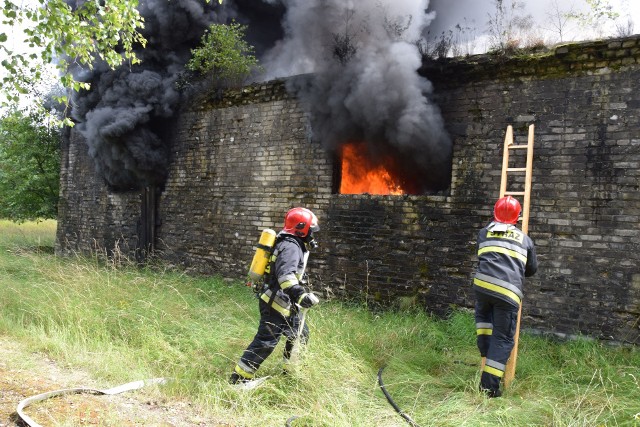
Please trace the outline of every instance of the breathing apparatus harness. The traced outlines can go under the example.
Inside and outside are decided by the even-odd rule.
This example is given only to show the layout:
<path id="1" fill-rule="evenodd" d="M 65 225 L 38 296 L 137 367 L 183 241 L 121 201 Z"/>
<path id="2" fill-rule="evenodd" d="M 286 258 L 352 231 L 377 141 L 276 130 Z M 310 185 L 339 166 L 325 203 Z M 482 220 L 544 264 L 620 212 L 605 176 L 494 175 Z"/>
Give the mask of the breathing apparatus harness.
<path id="1" fill-rule="evenodd" d="M 268 264 L 267 264 L 260 289 L 257 290 L 256 297 L 260 298 L 262 293 L 266 293 L 269 289 L 271 292 L 267 304 L 271 307 L 273 307 L 273 303 L 280 287 L 276 279 L 274 282 L 276 286 L 271 286 L 272 280 L 272 272 L 275 266 L 275 261 L 279 253 L 275 248 L 276 243 L 282 240 L 282 236 L 279 235 L 274 243 Z"/>
<path id="2" fill-rule="evenodd" d="M 262 288 L 258 290 L 257 296 L 267 303 L 268 305 L 287 317 L 289 317 L 280 310 L 284 307 L 278 300 L 281 289 L 280 284 L 272 275 L 274 274 L 276 260 L 279 255 L 278 248 L 272 251 L 269 262 L 266 267 L 263 277 Z M 310 232 L 309 235 L 302 238 L 288 234 L 278 234 L 273 248 L 275 248 L 280 241 L 287 239 L 294 239 L 299 246 L 301 240 L 306 249 L 303 254 L 303 260 L 302 273 L 299 278 L 300 285 L 307 285 L 308 281 L 306 272 L 306 268 L 310 252 L 309 251 L 309 246 L 317 247 L 317 243 L 313 239 Z M 290 302 L 287 310 L 291 310 L 289 315 L 293 314 L 298 311 L 300 307 L 295 302 Z M 263 295 L 268 294 L 268 301 Z M 277 306 L 279 307 L 274 306 L 274 301 Z"/>
<path id="3" fill-rule="evenodd" d="M 246 285 L 252 288 L 256 298 L 260 298 L 269 291 L 267 303 L 272 308 L 278 292 L 281 289 L 277 280 L 272 280 L 272 273 L 275 267 L 275 261 L 278 255 L 278 251 L 275 248 L 278 243 L 287 236 L 296 237 L 289 234 L 276 234 L 276 232 L 270 229 L 264 229 L 262 233 L 253 258 L 249 271 Z M 387 391 L 384 385 L 382 378 L 383 366 L 378 370 L 378 381 L 380 388 L 390 404 L 399 415 L 413 427 L 420 427 L 410 417 L 399 408 Z M 316 248 L 318 245 L 313 237 L 313 233 L 310 230 L 307 235 L 303 237 L 298 237 L 308 249 L 304 253 L 304 260 L 303 273 L 300 282 L 305 285 L 307 275 L 305 271 L 310 249 Z M 295 415 L 286 420 L 286 426 L 289 427 L 293 421 L 300 417 Z M 300 334 L 302 329 L 303 324 L 301 324 L 298 334 Z"/>
<path id="4" fill-rule="evenodd" d="M 304 253 L 304 261 L 303 272 L 300 282 L 306 284 L 306 275 L 305 271 L 309 253 L 309 248 L 314 248 L 318 246 L 310 230 L 304 237 L 295 236 L 288 233 L 282 233 L 276 234 L 272 229 L 264 229 L 259 240 L 248 274 L 246 285 L 252 288 L 255 296 L 265 302 L 285 317 L 291 316 L 291 309 L 296 310 L 296 307 L 288 301 L 288 298 L 283 298 L 280 286 L 277 280 L 273 280 L 272 275 L 275 268 L 275 262 L 278 256 L 277 243 L 287 238 L 294 238 L 300 245 L 300 239 L 307 249 Z"/>

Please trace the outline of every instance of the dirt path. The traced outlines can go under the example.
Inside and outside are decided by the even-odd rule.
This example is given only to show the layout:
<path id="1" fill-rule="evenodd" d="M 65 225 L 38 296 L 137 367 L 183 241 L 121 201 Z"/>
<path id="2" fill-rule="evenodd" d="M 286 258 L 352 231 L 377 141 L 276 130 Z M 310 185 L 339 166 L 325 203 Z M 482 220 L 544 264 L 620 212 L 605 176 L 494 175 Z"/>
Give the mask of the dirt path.
<path id="1" fill-rule="evenodd" d="M 36 422 L 44 426 L 120 426 L 125 427 L 138 426 L 171 427 L 204 426 L 231 427 L 233 426 L 205 417 L 202 411 L 188 402 L 176 401 L 165 401 L 153 386 L 114 395 L 77 394 L 55 397 L 33 404 L 23 411 Z M 0 335 L 0 427 L 27 426 L 17 419 L 16 409 L 20 401 L 28 397 L 55 390 L 70 388 L 86 387 L 100 389 L 114 387 L 121 384 L 106 385 L 98 385 L 85 372 L 63 368 L 43 355 L 27 351 L 24 347 Z"/>

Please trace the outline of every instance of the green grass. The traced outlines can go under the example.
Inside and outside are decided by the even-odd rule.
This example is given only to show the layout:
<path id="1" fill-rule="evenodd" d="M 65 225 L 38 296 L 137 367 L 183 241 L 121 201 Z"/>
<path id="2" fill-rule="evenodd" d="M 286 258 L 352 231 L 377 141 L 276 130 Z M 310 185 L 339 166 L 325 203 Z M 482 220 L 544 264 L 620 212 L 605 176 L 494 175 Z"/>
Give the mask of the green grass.
<path id="1" fill-rule="evenodd" d="M 521 333 L 516 378 L 502 399 L 488 399 L 477 392 L 479 358 L 476 348 L 472 314 L 462 309 L 443 321 L 416 310 L 378 312 L 336 301 L 324 302 L 307 315 L 312 337 L 297 368 L 288 376 L 280 375 L 282 343 L 259 371 L 259 375 L 269 375 L 273 378 L 254 391 L 242 392 L 228 385 L 226 380 L 242 351 L 252 338 L 258 322 L 257 303 L 250 290 L 238 282 L 231 284 L 217 277 L 197 278 L 159 267 L 143 269 L 103 261 L 99 256 L 58 258 L 52 254 L 56 223 L 20 224 L 0 222 L 0 333 L 46 353 L 63 364 L 88 370 L 107 387 L 144 378 L 171 377 L 175 381 L 160 390 L 169 398 L 189 399 L 204 405 L 219 421 L 240 426 L 283 426 L 290 416 L 300 416 L 292 426 L 397 426 L 408 425 L 388 403 L 377 385 L 377 370 L 384 365 L 384 384 L 396 403 L 421 426 L 640 426 L 640 353 L 637 348 L 611 347 L 586 339 L 563 343 Z"/>

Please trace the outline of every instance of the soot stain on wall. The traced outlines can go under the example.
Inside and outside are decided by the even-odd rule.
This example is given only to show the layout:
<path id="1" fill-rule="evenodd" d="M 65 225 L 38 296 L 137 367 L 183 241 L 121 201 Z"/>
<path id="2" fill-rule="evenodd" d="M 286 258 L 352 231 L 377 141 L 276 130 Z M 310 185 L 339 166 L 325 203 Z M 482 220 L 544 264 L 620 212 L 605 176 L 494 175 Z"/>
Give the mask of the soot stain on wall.
<path id="1" fill-rule="evenodd" d="M 361 299 L 389 306 L 402 298 L 431 311 L 446 315 L 455 307 L 472 307 L 471 278 L 475 265 L 475 242 L 477 230 L 491 219 L 491 208 L 498 194 L 502 147 L 506 125 L 514 125 L 516 140 L 527 137 L 522 130 L 535 123 L 534 169 L 530 231 L 540 255 L 540 272 L 526 283 L 522 326 L 566 335 L 579 333 L 627 342 L 640 343 L 640 273 L 638 269 L 640 205 L 637 182 L 640 174 L 640 64 L 639 37 L 563 46 L 541 56 L 496 61 L 488 55 L 427 64 L 420 70 L 434 83 L 433 94 L 453 143 L 450 187 L 442 194 L 418 196 L 335 195 L 333 154 L 309 139 L 311 121 L 298 99 L 286 90 L 286 80 L 257 84 L 204 101 L 179 115 L 166 184 L 158 199 L 157 256 L 192 274 L 218 274 L 237 279 L 243 278 L 262 228 L 280 229 L 285 210 L 300 204 L 313 209 L 321 220 L 320 246 L 309 269 L 313 288 L 332 296 Z M 63 147 L 61 198 L 56 249 L 59 254 L 123 245 L 135 249 L 142 196 L 140 192 L 114 193 L 95 172 L 82 137 L 74 131 Z"/>

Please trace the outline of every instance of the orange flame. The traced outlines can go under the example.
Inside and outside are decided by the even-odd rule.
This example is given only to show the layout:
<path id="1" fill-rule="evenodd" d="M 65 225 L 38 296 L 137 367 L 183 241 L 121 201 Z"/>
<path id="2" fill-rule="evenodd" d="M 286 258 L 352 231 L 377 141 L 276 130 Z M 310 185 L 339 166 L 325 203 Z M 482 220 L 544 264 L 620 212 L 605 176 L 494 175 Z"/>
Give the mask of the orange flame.
<path id="1" fill-rule="evenodd" d="M 363 194 L 365 193 L 379 195 L 399 195 L 405 193 L 402 188 L 399 182 L 394 179 L 383 165 L 372 165 L 367 156 L 366 147 L 364 143 L 346 143 L 342 145 L 340 153 L 342 162 L 340 190 L 340 194 Z"/>

